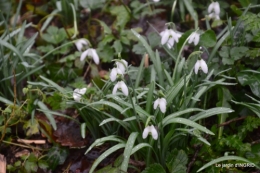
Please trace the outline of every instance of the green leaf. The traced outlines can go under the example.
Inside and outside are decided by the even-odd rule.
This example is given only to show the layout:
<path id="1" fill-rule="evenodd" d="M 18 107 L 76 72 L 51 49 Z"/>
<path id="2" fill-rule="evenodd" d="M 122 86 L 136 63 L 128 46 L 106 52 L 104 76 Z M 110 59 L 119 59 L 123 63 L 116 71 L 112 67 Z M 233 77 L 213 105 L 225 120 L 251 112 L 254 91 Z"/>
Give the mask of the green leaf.
<path id="1" fill-rule="evenodd" d="M 124 158 L 122 163 L 121 165 L 121 169 L 123 172 L 127 172 L 128 164 L 131 154 L 136 138 L 138 134 L 137 132 L 132 132 L 129 137 L 127 141 L 123 155 L 124 157 L 122 158 Z"/>
<path id="2" fill-rule="evenodd" d="M 116 40 L 113 45 L 113 46 L 115 50 L 116 55 L 117 54 L 122 52 L 123 48 L 121 43 L 120 40 Z"/>
<path id="3" fill-rule="evenodd" d="M 86 154 L 94 147 L 98 145 L 102 144 L 107 141 L 114 141 L 122 143 L 124 143 L 124 141 L 120 139 L 116 136 L 114 135 L 110 135 L 112 136 L 109 136 L 101 138 L 95 140 L 94 143 L 90 144 L 92 145 L 90 146 L 89 147 L 85 153 Z"/>
<path id="4" fill-rule="evenodd" d="M 169 124 L 172 123 L 178 123 L 183 124 L 188 126 L 193 127 L 202 131 L 208 134 L 213 135 L 215 134 L 206 128 L 190 120 L 183 118 L 173 118 L 171 119 L 163 124 L 163 128 L 164 127 Z"/>
<path id="5" fill-rule="evenodd" d="M 47 30 L 47 33 L 43 34 L 42 37 L 46 42 L 51 43 L 56 45 L 64 41 L 67 37 L 67 35 L 64 28 L 62 28 L 60 29 L 54 26 L 49 26 Z"/>
<path id="6" fill-rule="evenodd" d="M 103 7 L 106 1 L 107 0 L 79 0 L 80 5 L 85 8 L 89 8 L 93 10 L 99 8 Z"/>
<path id="7" fill-rule="evenodd" d="M 39 124 L 37 120 L 35 119 L 34 118 L 33 123 L 29 120 L 24 123 L 23 127 L 26 131 L 26 135 L 29 136 L 36 134 L 39 134 Z"/>
<path id="8" fill-rule="evenodd" d="M 129 13 L 128 12 L 126 8 L 128 8 L 129 11 L 129 8 L 125 6 L 121 5 L 119 6 L 112 6 L 110 10 L 111 14 L 115 16 L 116 16 L 116 24 L 119 28 L 124 29 L 126 24 L 130 19 Z"/>
<path id="9" fill-rule="evenodd" d="M 54 130 L 58 129 L 57 128 L 56 122 L 52 114 L 48 112 L 49 110 L 47 106 L 42 102 L 38 100 L 37 103 L 37 105 L 41 108 L 39 109 L 43 110 L 46 116 L 50 122 Z"/>
<path id="10" fill-rule="evenodd" d="M 203 46 L 207 47 L 211 47 L 215 46 L 216 42 L 216 36 L 214 31 L 212 30 L 207 30 L 207 31 L 203 33 L 200 37 L 200 45 Z"/>
<path id="11" fill-rule="evenodd" d="M 249 85 L 252 92 L 252 93 L 260 98 L 260 76 L 259 72 L 260 70 L 256 71 L 250 71 L 252 72 L 245 71 L 239 72 L 237 75 L 238 80 L 242 86 Z"/>
<path id="12" fill-rule="evenodd" d="M 155 163 L 153 164 L 148 167 L 143 171 L 141 172 L 144 173 L 166 173 L 166 172 L 162 166 L 163 165 L 157 164 L 159 163 Z"/>
<path id="13" fill-rule="evenodd" d="M 38 166 L 42 169 L 46 169 L 50 167 L 49 166 L 47 162 L 48 161 L 43 160 L 39 160 L 38 162 Z"/>
<path id="14" fill-rule="evenodd" d="M 166 163 L 167 167 L 171 173 L 186 173 L 186 169 L 187 169 L 186 165 L 188 162 L 188 158 L 186 153 L 182 150 L 177 151 L 175 148 L 167 157 Z"/>
<path id="15" fill-rule="evenodd" d="M 244 158 L 236 156 L 224 156 L 219 158 L 218 158 L 211 161 L 206 164 L 197 171 L 198 172 L 199 172 L 205 169 L 210 166 L 214 165 L 219 162 L 225 161 L 234 160 L 240 161 L 248 163 L 252 163 L 252 162 Z M 256 165 L 255 165 L 259 170 L 260 168 L 260 167 Z"/>
<path id="16" fill-rule="evenodd" d="M 114 152 L 120 149 L 125 147 L 125 144 L 121 144 L 123 143 L 119 144 L 118 144 L 108 149 L 97 158 L 94 162 L 89 172 L 92 173 L 93 173 L 95 169 L 101 161 L 108 157 L 108 155 L 109 155 Z"/>
<path id="17" fill-rule="evenodd" d="M 50 149 L 49 150 L 47 155 L 48 159 L 48 163 L 49 167 L 53 170 L 55 170 L 57 166 L 63 164 L 65 161 L 68 155 L 68 151 L 67 149 L 56 146 L 55 146 Z"/>

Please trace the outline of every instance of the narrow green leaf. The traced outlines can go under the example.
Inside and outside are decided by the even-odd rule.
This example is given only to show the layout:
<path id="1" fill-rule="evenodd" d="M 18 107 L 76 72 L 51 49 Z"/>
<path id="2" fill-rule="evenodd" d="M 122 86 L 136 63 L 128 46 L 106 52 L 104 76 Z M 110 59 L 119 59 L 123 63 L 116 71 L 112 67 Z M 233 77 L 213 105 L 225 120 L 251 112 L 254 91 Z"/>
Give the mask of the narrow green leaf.
<path id="1" fill-rule="evenodd" d="M 164 127 L 169 124 L 172 123 L 178 123 L 193 127 L 202 131 L 208 134 L 214 135 L 214 133 L 207 129 L 207 128 L 200 125 L 190 120 L 183 118 L 175 118 L 171 119 L 163 124 L 163 128 Z"/>
<path id="2" fill-rule="evenodd" d="M 92 173 L 93 173 L 95 169 L 98 165 L 98 164 L 112 153 L 120 149 L 125 147 L 126 144 L 118 144 L 110 148 L 103 153 L 96 159 L 91 168 L 89 172 Z"/>
<path id="3" fill-rule="evenodd" d="M 143 72 L 145 57 L 147 55 L 144 55 L 144 57 L 143 57 L 139 67 L 138 70 L 135 83 L 135 88 L 138 88 L 139 85 L 141 80 L 142 72 Z"/>
<path id="4" fill-rule="evenodd" d="M 248 163 L 253 164 L 252 162 L 244 158 L 236 156 L 224 156 L 219 158 L 218 158 L 211 161 L 206 164 L 197 171 L 198 172 L 199 172 L 207 168 L 208 167 L 213 165 L 219 162 L 230 160 L 235 160 L 242 161 Z M 259 170 L 260 168 L 260 167 L 255 164 L 253 165 L 256 166 Z"/>
<path id="5" fill-rule="evenodd" d="M 43 76 L 40 75 L 41 80 L 42 79 L 51 85 L 55 88 L 62 93 L 66 92 L 65 91 L 64 88 L 61 87 L 57 84 L 51 80 L 48 79 Z"/>
<path id="6" fill-rule="evenodd" d="M 52 114 L 49 113 L 50 110 L 48 108 L 43 102 L 38 100 L 37 103 L 37 104 L 40 108 L 42 110 L 46 112 L 44 112 L 46 116 L 50 122 L 54 130 L 58 129 L 57 128 L 57 126 L 54 118 Z"/>
<path id="7" fill-rule="evenodd" d="M 129 137 L 127 141 L 123 155 L 123 159 L 124 158 L 122 163 L 121 165 L 121 169 L 123 172 L 127 172 L 128 164 L 131 154 L 133 146 L 134 146 L 135 141 L 138 134 L 137 132 L 132 132 Z"/>
<path id="8" fill-rule="evenodd" d="M 120 139 L 115 135 L 110 135 L 112 136 L 109 136 L 101 138 L 95 140 L 94 143 L 91 144 L 85 153 L 86 154 L 94 147 L 98 145 L 102 144 L 107 141 L 113 141 L 121 143 L 125 143 L 124 141 Z"/>
<path id="9" fill-rule="evenodd" d="M 202 112 L 190 117 L 189 119 L 193 121 L 197 121 L 201 119 L 207 118 L 214 115 L 220 114 L 229 113 L 233 112 L 233 110 L 229 108 L 221 107 L 216 107 L 218 108 L 214 108 L 206 110 L 203 112 Z"/>
<path id="10" fill-rule="evenodd" d="M 85 139 L 86 133 L 86 123 L 82 123 L 80 127 L 81 129 L 81 135 L 83 139 Z"/>

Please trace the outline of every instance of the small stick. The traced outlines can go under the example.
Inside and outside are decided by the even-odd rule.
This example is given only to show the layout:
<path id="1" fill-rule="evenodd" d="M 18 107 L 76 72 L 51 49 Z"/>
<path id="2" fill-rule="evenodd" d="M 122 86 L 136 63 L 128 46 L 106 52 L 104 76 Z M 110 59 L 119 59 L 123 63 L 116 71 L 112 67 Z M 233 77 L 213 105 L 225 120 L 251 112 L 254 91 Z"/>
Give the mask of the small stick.
<path id="1" fill-rule="evenodd" d="M 231 120 L 218 125 L 218 127 L 225 126 L 233 122 L 245 119 L 247 117 L 245 116 L 237 118 Z"/>
<path id="2" fill-rule="evenodd" d="M 16 140 L 21 143 L 29 144 L 33 143 L 38 144 L 44 144 L 47 142 L 44 140 L 31 140 L 21 139 Z"/>

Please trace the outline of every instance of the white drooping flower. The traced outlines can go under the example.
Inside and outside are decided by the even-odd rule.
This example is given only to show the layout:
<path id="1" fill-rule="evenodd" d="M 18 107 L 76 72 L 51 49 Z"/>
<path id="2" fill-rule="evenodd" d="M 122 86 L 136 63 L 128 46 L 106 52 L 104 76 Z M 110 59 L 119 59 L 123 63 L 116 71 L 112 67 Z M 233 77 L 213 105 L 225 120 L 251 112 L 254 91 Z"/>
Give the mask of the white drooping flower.
<path id="1" fill-rule="evenodd" d="M 154 109 L 155 109 L 159 106 L 160 109 L 162 113 L 165 113 L 166 112 L 166 108 L 167 102 L 165 98 L 158 98 L 154 103 L 153 107 L 154 105 Z"/>
<path id="2" fill-rule="evenodd" d="M 121 88 L 121 90 L 125 96 L 128 96 L 128 88 L 124 82 L 125 81 L 118 81 L 116 85 L 115 85 L 113 89 L 112 94 L 115 95 L 119 87 L 120 90 Z"/>
<path id="3" fill-rule="evenodd" d="M 123 75 L 125 72 L 126 68 L 128 64 L 125 60 L 121 60 L 117 62 L 116 63 L 116 67 L 115 67 L 111 70 L 110 77 L 110 78 L 113 83 L 116 79 L 118 74 Z"/>
<path id="4" fill-rule="evenodd" d="M 175 42 L 177 43 L 178 42 L 180 37 L 181 37 L 181 34 L 171 29 L 167 29 L 163 31 L 160 34 L 162 38 L 161 39 L 161 44 L 163 45 L 167 43 L 167 45 L 169 49 L 173 47 Z"/>
<path id="5" fill-rule="evenodd" d="M 99 64 L 99 57 L 95 49 L 91 48 L 88 49 L 81 54 L 80 59 L 82 61 L 84 61 L 87 56 L 92 57 L 95 63 L 98 64 Z"/>
<path id="6" fill-rule="evenodd" d="M 87 45 L 86 46 L 88 45 L 88 41 L 85 39 L 80 39 L 76 41 L 75 44 L 78 50 L 78 51 L 82 51 L 83 45 Z"/>
<path id="7" fill-rule="evenodd" d="M 152 0 L 155 2 L 159 2 L 161 0 Z"/>
<path id="8" fill-rule="evenodd" d="M 142 135 L 143 139 L 147 138 L 148 134 L 151 134 L 154 140 L 157 140 L 158 138 L 158 133 L 154 126 L 152 124 L 151 126 L 147 126 L 144 130 Z"/>
<path id="9" fill-rule="evenodd" d="M 188 42 L 190 44 L 193 42 L 195 46 L 199 43 L 200 36 L 201 35 L 196 32 L 193 32 L 190 36 Z"/>
<path id="10" fill-rule="evenodd" d="M 209 18 L 215 19 L 219 20 L 220 19 L 219 14 L 220 16 L 220 7 L 218 2 L 212 2 L 209 6 L 208 8 Z"/>
<path id="11" fill-rule="evenodd" d="M 195 64 L 194 68 L 195 74 L 197 74 L 199 69 L 203 69 L 202 70 L 206 75 L 208 72 L 208 67 L 206 63 L 203 59 L 198 59 L 196 63 Z"/>
<path id="12" fill-rule="evenodd" d="M 77 89 L 79 88 L 75 89 L 73 93 L 73 97 L 75 101 L 80 101 L 82 94 L 83 96 L 86 92 L 87 88 Z"/>
<path id="13" fill-rule="evenodd" d="M 127 61 L 123 60 L 119 60 L 121 61 L 117 61 L 116 64 L 117 68 L 119 68 L 124 74 L 125 72 L 125 71 L 128 65 Z"/>

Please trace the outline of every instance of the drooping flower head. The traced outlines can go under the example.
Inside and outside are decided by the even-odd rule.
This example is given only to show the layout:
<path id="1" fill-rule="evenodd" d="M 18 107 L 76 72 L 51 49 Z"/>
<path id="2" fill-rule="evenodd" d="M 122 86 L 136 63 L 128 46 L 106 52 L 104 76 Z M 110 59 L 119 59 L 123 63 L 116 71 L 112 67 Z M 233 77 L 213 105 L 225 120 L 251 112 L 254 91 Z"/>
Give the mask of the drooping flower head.
<path id="1" fill-rule="evenodd" d="M 78 50 L 78 51 L 82 51 L 82 49 L 84 45 L 87 46 L 88 45 L 88 41 L 85 39 L 80 39 L 76 41 L 75 44 Z"/>
<path id="2" fill-rule="evenodd" d="M 208 13 L 209 13 L 208 17 L 213 19 L 218 20 L 220 19 L 219 14 L 220 16 L 220 6 L 218 2 L 213 2 L 209 5 L 208 9 Z"/>
<path id="3" fill-rule="evenodd" d="M 165 98 L 158 98 L 154 103 L 153 108 L 154 106 L 154 110 L 155 109 L 159 106 L 161 112 L 164 113 L 166 112 L 166 108 L 167 102 Z"/>
<path id="4" fill-rule="evenodd" d="M 177 32 L 172 29 L 167 29 L 163 31 L 160 34 L 162 38 L 161 39 L 161 44 L 163 45 L 167 43 L 167 45 L 169 49 L 173 47 L 175 42 L 178 43 L 179 39 L 181 36 L 181 34 Z"/>
<path id="5" fill-rule="evenodd" d="M 119 60 L 121 61 L 117 61 L 115 64 L 115 67 L 111 70 L 110 77 L 110 78 L 113 83 L 116 79 L 118 74 L 123 75 L 125 72 L 126 68 L 128 64 L 125 60 Z"/>
<path id="6" fill-rule="evenodd" d="M 75 89 L 73 93 L 73 97 L 75 101 L 80 101 L 82 94 L 83 96 L 86 92 L 87 88 L 77 89 L 79 88 Z"/>
<path id="7" fill-rule="evenodd" d="M 189 38 L 188 43 L 191 44 L 193 42 L 195 46 L 199 43 L 200 35 L 200 34 L 195 31 L 194 33 L 193 31 Z"/>
<path id="8" fill-rule="evenodd" d="M 158 138 L 158 133 L 156 129 L 152 124 L 151 126 L 147 126 L 144 130 L 142 135 L 143 139 L 147 138 L 148 134 L 151 134 L 154 140 L 157 140 Z"/>
<path id="9" fill-rule="evenodd" d="M 128 96 L 128 88 L 124 82 L 125 81 L 118 81 L 116 85 L 114 87 L 112 93 L 114 96 L 116 94 L 118 89 L 122 89 L 121 90 L 125 96 Z"/>
<path id="10" fill-rule="evenodd" d="M 198 59 L 196 63 L 195 62 L 194 70 L 195 74 L 197 74 L 199 69 L 201 69 L 206 75 L 208 72 L 208 67 L 206 63 L 203 59 Z"/>
<path id="11" fill-rule="evenodd" d="M 92 57 L 95 63 L 98 64 L 99 64 L 99 57 L 95 49 L 91 48 L 88 49 L 81 54 L 80 59 L 82 61 L 84 61 L 87 56 Z"/>

